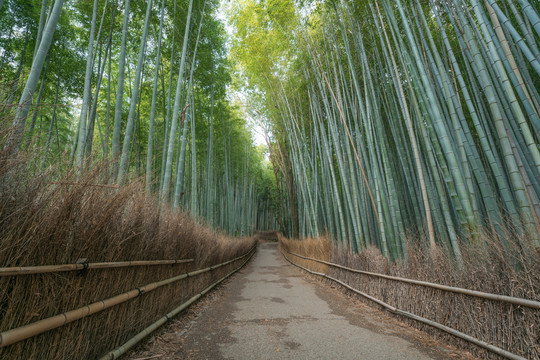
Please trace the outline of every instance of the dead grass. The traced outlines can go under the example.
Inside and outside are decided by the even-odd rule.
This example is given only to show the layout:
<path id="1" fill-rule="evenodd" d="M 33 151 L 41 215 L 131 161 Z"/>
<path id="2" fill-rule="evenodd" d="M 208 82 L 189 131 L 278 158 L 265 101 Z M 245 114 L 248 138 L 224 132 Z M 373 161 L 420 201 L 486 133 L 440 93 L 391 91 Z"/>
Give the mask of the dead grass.
<path id="1" fill-rule="evenodd" d="M 278 233 L 275 231 L 258 231 L 254 234 L 254 238 L 259 241 L 263 241 L 276 242 L 278 241 Z"/>
<path id="2" fill-rule="evenodd" d="M 296 253 L 308 257 L 310 257 L 330 262 L 332 254 L 332 245 L 329 237 L 325 236 L 318 238 L 308 238 L 300 240 L 296 239 L 289 239 L 278 233 L 279 242 L 282 249 L 292 253 Z M 313 271 L 328 274 L 329 269 L 328 265 L 318 263 L 290 255 L 285 252 L 284 255 L 292 261 Z"/>
<path id="3" fill-rule="evenodd" d="M 146 284 L 168 278 L 192 270 L 223 262 L 247 252 L 255 244 L 252 238 L 232 239 L 201 226 L 184 213 L 177 213 L 168 208 L 158 206 L 155 199 L 146 195 L 142 184 L 136 181 L 119 189 L 95 186 L 108 183 L 107 164 L 101 164 L 79 176 L 71 170 L 60 175 L 58 170 L 34 171 L 22 156 L 12 159 L 6 149 L 0 151 L 0 267 L 74 263 L 82 257 L 89 262 L 194 258 L 194 263 L 46 274 L 0 277 L 0 331 L 8 330 L 107 298 Z M 94 359 L 122 344 L 151 323 L 240 265 L 242 259 L 209 273 L 165 286 L 126 303 L 0 350 L 0 359 Z"/>
<path id="4" fill-rule="evenodd" d="M 371 248 L 359 254 L 354 254 L 346 248 L 334 247 L 331 261 L 352 268 L 481 291 L 540 301 L 540 251 L 526 244 L 530 243 L 507 230 L 499 233 L 483 232 L 473 244 L 462 247 L 464 266 L 459 269 L 443 249 L 425 251 L 409 242 L 407 260 L 389 264 L 376 248 Z M 445 325 L 529 359 L 540 359 L 540 311 L 496 301 L 492 301 L 420 286 L 365 275 L 355 274 L 335 268 L 330 268 L 327 274 L 391 305 Z M 326 248 L 329 239 L 297 241 L 280 238 L 283 247 L 303 255 L 325 260 L 320 249 Z M 483 358 L 499 358 L 491 353 L 433 328 L 408 319 L 401 320 Z M 320 266 L 313 262 L 291 257 L 296 262 L 315 271 L 321 271 Z M 360 297 L 362 301 L 371 306 L 377 306 L 370 301 Z"/>

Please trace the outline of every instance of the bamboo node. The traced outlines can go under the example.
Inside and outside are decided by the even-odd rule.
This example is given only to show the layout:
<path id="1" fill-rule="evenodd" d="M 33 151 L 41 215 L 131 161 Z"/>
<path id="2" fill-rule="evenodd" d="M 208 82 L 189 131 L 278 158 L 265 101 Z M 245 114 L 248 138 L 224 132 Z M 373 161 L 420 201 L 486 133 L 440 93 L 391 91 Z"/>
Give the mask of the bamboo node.
<path id="1" fill-rule="evenodd" d="M 89 267 L 89 262 L 88 264 L 87 258 L 79 258 L 76 262 L 75 264 L 77 265 L 81 265 L 84 267 L 79 271 L 79 275 L 81 276 L 83 276 L 86 274 Z"/>

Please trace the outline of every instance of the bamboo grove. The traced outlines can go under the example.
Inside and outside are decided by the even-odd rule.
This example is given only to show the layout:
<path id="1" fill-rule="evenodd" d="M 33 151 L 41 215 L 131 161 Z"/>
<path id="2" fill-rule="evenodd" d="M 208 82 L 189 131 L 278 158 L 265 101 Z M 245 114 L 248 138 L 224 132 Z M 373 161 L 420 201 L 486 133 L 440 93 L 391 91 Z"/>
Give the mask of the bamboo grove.
<path id="1" fill-rule="evenodd" d="M 540 155 L 539 151 L 540 111 L 540 18 L 533 2 L 502 0 L 386 0 L 301 2 L 269 0 L 265 2 L 245 0 L 229 8 L 235 33 L 232 51 L 237 64 L 245 73 L 254 97 L 264 110 L 254 115 L 266 124 L 271 155 L 283 200 L 280 210 L 283 228 L 295 236 L 312 238 L 328 231 L 336 242 L 346 244 L 357 252 L 375 244 L 385 256 L 395 259 L 407 256 L 407 239 L 421 239 L 424 248 L 443 246 L 460 262 L 462 245 L 476 242 L 480 233 L 511 229 L 515 237 L 540 247 Z"/>
<path id="2" fill-rule="evenodd" d="M 216 19 L 219 3 L 215 0 L 93 0 L 89 1 L 39 0 L 28 1 L 4 0 L 0 2 L 0 50 L 1 98 L 0 109 L 2 122 L 10 128 L 5 146 L 14 154 L 28 150 L 39 155 L 38 167 L 45 168 L 52 164 L 67 163 L 80 171 L 98 161 L 110 162 L 108 183 L 121 185 L 137 177 L 145 182 L 146 190 L 172 206 L 190 211 L 195 218 L 203 219 L 210 225 L 238 235 L 274 228 L 275 222 L 270 206 L 270 200 L 263 150 L 254 146 L 241 113 L 225 94 L 232 80 L 226 49 L 226 34 L 222 23 Z"/>

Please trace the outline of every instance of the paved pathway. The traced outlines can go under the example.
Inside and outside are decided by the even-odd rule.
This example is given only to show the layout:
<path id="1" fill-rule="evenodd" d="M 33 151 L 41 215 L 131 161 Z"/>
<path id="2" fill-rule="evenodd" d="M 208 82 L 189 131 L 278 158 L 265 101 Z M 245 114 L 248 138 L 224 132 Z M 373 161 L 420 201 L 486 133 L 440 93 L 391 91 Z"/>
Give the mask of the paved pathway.
<path id="1" fill-rule="evenodd" d="M 298 269 L 285 262 L 279 253 L 275 243 L 261 244 L 253 261 L 227 284 L 219 298 L 202 311 L 196 320 L 191 322 L 189 329 L 176 329 L 176 336 L 163 337 L 168 344 L 179 339 L 176 352 L 163 355 L 162 359 L 175 358 L 208 359 L 450 359 L 463 358 L 464 354 L 460 354 L 443 346 L 420 332 L 403 325 L 380 312 L 354 302 L 339 291 L 309 279 Z"/>

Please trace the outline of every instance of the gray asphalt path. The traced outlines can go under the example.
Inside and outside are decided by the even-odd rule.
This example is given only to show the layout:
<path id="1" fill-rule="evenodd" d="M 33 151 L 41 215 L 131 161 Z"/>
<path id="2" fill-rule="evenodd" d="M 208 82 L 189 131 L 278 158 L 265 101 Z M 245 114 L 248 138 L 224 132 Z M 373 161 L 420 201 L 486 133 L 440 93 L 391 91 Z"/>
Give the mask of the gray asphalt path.
<path id="1" fill-rule="evenodd" d="M 381 313 L 366 306 L 357 304 L 337 290 L 308 278 L 298 269 L 285 262 L 282 258 L 275 243 L 261 244 L 254 260 L 225 286 L 219 299 L 201 313 L 188 329 L 177 335 L 182 337 L 182 350 L 177 356 L 195 359 L 448 359 L 462 358 L 461 356 L 415 330 L 403 325 Z"/>

